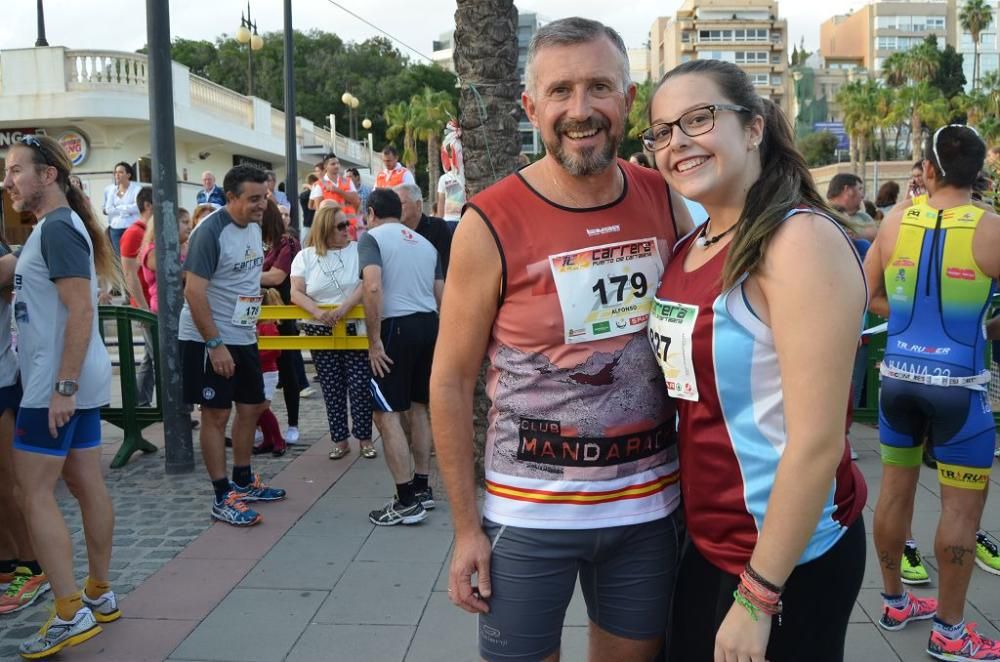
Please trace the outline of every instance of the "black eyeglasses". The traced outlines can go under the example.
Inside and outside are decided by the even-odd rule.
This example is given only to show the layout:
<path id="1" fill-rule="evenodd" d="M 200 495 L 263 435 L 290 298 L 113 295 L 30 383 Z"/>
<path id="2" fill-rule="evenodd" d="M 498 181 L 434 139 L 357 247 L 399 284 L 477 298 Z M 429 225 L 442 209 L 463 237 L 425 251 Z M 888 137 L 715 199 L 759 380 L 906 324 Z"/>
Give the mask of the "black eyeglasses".
<path id="1" fill-rule="evenodd" d="M 336 229 L 340 230 L 344 230 L 348 228 L 350 224 L 348 223 L 350 222 L 344 222 L 336 224 Z"/>
<path id="2" fill-rule="evenodd" d="M 670 144 L 674 126 L 678 127 L 687 137 L 695 137 L 712 131 L 715 125 L 717 111 L 752 112 L 745 107 L 733 104 L 712 104 L 686 111 L 677 121 L 656 123 L 641 133 L 641 139 L 646 149 L 650 151 L 655 151 L 665 148 Z"/>
<path id="3" fill-rule="evenodd" d="M 23 145 L 35 148 L 42 156 L 47 166 L 55 167 L 44 148 L 40 140 L 32 134 L 22 136 L 19 142 Z"/>

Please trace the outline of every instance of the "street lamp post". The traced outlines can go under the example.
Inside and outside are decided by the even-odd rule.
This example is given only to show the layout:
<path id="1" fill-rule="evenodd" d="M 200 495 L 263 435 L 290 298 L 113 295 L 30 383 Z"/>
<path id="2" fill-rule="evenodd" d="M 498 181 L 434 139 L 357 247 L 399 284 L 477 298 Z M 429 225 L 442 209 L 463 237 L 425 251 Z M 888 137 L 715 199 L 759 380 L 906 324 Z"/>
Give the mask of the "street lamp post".
<path id="1" fill-rule="evenodd" d="M 348 107 L 349 113 L 349 129 L 350 137 L 355 140 L 357 139 L 357 129 L 355 112 L 361 102 L 349 92 L 345 92 L 341 97 L 341 101 Z"/>
<path id="2" fill-rule="evenodd" d="M 371 164 L 374 159 L 373 152 L 374 154 L 373 137 L 371 131 L 372 125 L 372 121 L 367 117 L 362 120 L 362 126 L 367 132 L 367 138 L 369 157 L 369 168 L 371 168 Z"/>
<path id="3" fill-rule="evenodd" d="M 37 0 L 36 16 L 37 20 L 37 36 L 35 44 L 36 47 L 45 47 L 49 46 L 46 38 L 43 0 Z"/>
<path id="4" fill-rule="evenodd" d="M 236 33 L 236 38 L 239 43 L 244 44 L 248 44 L 248 75 L 247 96 L 253 96 L 253 51 L 260 50 L 263 46 L 263 41 L 257 31 L 257 27 L 256 22 L 252 20 L 249 1 L 245 17 L 241 11 L 241 24 Z"/>

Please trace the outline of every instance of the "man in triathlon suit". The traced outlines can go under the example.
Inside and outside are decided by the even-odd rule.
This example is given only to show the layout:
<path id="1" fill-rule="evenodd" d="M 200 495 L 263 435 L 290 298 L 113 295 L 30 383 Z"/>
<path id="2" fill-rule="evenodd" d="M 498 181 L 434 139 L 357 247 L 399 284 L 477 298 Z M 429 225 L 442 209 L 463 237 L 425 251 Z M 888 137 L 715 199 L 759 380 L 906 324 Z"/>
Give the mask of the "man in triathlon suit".
<path id="1" fill-rule="evenodd" d="M 479 615 L 479 654 L 487 660 L 558 660 L 564 615 L 579 575 L 590 618 L 590 659 L 649 660 L 662 646 L 682 529 L 674 513 L 680 505 L 674 410 L 645 334 L 653 295 L 674 242 L 691 228 L 685 206 L 656 173 L 615 158 L 637 87 L 630 81 L 625 47 L 617 32 L 592 20 L 573 18 L 551 22 L 536 33 L 529 48 L 524 108 L 545 141 L 547 155 L 473 197 L 456 232 L 432 382 L 432 418 L 439 465 L 449 494 L 456 537 L 447 590 L 454 604 Z M 491 400 L 484 462 L 487 491 L 482 520 L 477 510 L 473 458 L 473 391 L 484 354 L 488 355 L 487 391 Z"/>
<path id="2" fill-rule="evenodd" d="M 985 157 L 985 145 L 972 128 L 952 124 L 936 131 L 926 145 L 923 177 L 929 197 L 907 208 L 895 208 L 886 219 L 865 263 L 875 312 L 889 315 L 887 346 L 881 368 L 880 429 L 884 473 L 874 519 L 875 544 L 883 577 L 884 607 L 879 626 L 897 631 L 913 620 L 934 619 L 927 653 L 941 660 L 1000 660 L 1000 643 L 981 637 L 963 619 L 964 602 L 976 555 L 976 533 L 990 475 L 996 431 L 986 387 L 991 376 L 985 365 L 985 315 L 1000 275 L 1000 217 L 971 204 L 971 192 Z M 936 459 L 943 507 L 935 543 L 940 577 L 939 600 L 918 598 L 904 591 L 899 574 L 899 562 L 912 512 L 922 452 L 926 443 Z M 1000 337 L 1000 326 L 990 324 L 989 338 Z"/>
<path id="3" fill-rule="evenodd" d="M 186 273 L 185 301 L 180 318 L 178 335 L 181 342 L 184 398 L 187 403 L 203 405 L 200 441 L 204 460 L 215 494 L 210 516 L 234 526 L 250 526 L 261 521 L 260 515 L 246 506 L 246 502 L 283 500 L 286 491 L 265 486 L 250 468 L 253 437 L 259 415 L 266 408 L 262 375 L 257 346 L 256 325 L 261 306 L 260 281 L 264 255 L 259 224 L 267 204 L 266 172 L 250 166 L 236 166 L 226 174 L 223 186 L 228 204 L 202 220 L 191 234 L 184 269 Z M 226 475 L 225 431 L 234 402 L 237 413 L 232 428 L 233 462 L 232 483 Z"/>

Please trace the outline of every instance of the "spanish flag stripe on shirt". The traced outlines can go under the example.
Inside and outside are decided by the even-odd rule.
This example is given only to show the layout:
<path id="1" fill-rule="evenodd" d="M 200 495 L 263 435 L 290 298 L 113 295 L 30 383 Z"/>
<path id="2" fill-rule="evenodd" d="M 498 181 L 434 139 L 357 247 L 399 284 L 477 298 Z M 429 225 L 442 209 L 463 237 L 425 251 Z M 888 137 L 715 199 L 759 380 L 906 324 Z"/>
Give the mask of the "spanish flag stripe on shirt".
<path id="1" fill-rule="evenodd" d="M 511 499 L 541 503 L 556 503 L 585 505 L 605 503 L 630 499 L 645 498 L 663 490 L 678 481 L 680 473 L 675 472 L 648 482 L 613 491 L 579 492 L 560 492 L 512 487 L 491 481 L 487 481 L 487 491 L 494 495 Z"/>

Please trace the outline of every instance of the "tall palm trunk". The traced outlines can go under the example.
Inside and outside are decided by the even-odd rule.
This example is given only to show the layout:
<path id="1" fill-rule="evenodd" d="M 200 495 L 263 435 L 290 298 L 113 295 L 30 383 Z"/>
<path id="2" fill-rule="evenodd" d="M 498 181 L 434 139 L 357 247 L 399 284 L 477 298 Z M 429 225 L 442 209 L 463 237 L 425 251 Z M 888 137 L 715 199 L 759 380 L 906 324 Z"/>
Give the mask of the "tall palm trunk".
<path id="1" fill-rule="evenodd" d="M 464 154 L 466 187 L 470 197 L 515 170 L 520 149 L 517 121 L 518 101 L 521 89 L 517 74 L 518 45 L 517 40 L 517 11 L 512 0 L 457 0 L 454 40 L 454 63 L 461 87 L 459 109 Z M 485 362 L 475 386 L 473 412 L 475 467 L 481 484 L 484 478 L 483 462 L 489 401 L 485 389 Z"/>
<path id="2" fill-rule="evenodd" d="M 972 91 L 975 92 L 978 86 L 979 68 L 980 63 L 979 52 L 979 34 L 973 35 L 974 49 L 973 75 L 972 86 Z"/>
<path id="3" fill-rule="evenodd" d="M 454 61 L 461 88 L 459 105 L 468 194 L 473 195 L 516 169 L 520 146 L 516 116 L 520 92 L 520 82 L 517 75 L 517 11 L 512 0 L 458 0 L 455 16 Z"/>
<path id="4" fill-rule="evenodd" d="M 923 158 L 922 151 L 922 121 L 916 109 L 913 109 L 911 117 L 911 137 L 912 159 L 916 161 Z"/>

